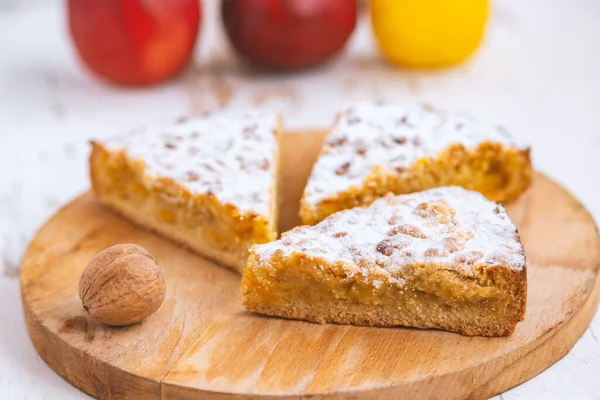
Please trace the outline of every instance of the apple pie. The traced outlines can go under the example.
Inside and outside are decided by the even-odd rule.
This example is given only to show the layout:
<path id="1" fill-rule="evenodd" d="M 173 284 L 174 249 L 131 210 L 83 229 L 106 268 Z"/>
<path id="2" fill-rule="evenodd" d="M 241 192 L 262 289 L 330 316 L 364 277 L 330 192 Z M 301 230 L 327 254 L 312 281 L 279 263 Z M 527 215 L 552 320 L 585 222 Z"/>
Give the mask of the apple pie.
<path id="1" fill-rule="evenodd" d="M 249 248 L 255 244 L 268 242 L 277 238 L 279 151 L 280 123 L 278 115 L 258 111 L 225 110 L 213 112 L 160 129 L 142 129 L 125 136 L 94 143 L 90 158 L 90 170 L 93 189 L 105 204 L 137 223 L 185 245 L 203 255 L 241 272 L 247 259 Z"/>
<path id="2" fill-rule="evenodd" d="M 492 201 L 505 202 L 515 198 L 529 186 L 531 179 L 532 171 L 528 147 L 516 143 L 503 127 L 483 124 L 463 115 L 439 111 L 413 103 L 388 104 L 362 102 L 353 104 L 340 113 L 336 124 L 328 136 L 307 184 L 301 201 L 300 216 L 303 224 L 315 224 L 336 211 L 369 204 L 388 193 L 404 194 L 436 187 L 456 185 L 479 192 Z"/>
<path id="3" fill-rule="evenodd" d="M 371 326 L 407 326 L 421 328 L 436 328 L 469 335 L 502 336 L 510 334 L 524 317 L 527 296 L 526 257 L 517 231 L 503 207 L 484 198 L 481 194 L 456 186 L 431 189 L 417 193 L 395 196 L 390 194 L 365 207 L 358 207 L 333 214 L 314 226 L 301 226 L 283 234 L 280 240 L 252 247 L 242 281 L 242 302 L 248 309 L 264 314 L 323 323 L 327 322 Z"/>

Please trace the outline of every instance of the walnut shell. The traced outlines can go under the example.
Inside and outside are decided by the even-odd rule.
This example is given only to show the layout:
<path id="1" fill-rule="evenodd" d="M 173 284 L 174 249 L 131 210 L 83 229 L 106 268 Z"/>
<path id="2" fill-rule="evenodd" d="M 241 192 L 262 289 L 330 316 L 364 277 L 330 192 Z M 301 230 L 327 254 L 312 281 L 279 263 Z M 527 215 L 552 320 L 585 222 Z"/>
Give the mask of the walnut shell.
<path id="1" fill-rule="evenodd" d="M 117 326 L 123 326 L 139 322 L 155 312 L 161 305 L 165 298 L 166 284 L 161 268 L 156 261 L 143 247 L 132 244 L 120 244 L 108 248 L 99 253 L 89 264 L 82 274 L 79 284 L 79 296 L 85 309 L 92 317 L 105 324 Z"/>

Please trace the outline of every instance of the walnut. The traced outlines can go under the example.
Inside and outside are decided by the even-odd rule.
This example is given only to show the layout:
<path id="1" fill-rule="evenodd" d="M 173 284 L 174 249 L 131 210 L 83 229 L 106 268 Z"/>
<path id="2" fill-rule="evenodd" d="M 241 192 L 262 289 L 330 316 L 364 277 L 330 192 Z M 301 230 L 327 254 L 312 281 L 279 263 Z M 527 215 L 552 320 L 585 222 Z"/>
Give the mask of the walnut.
<path id="1" fill-rule="evenodd" d="M 155 259 L 142 247 L 134 244 L 120 244 L 108 248 L 99 253 L 90 263 L 84 271 L 79 281 L 79 296 L 85 309 L 92 317 L 105 324 L 117 326 L 122 326 L 137 323 L 154 313 L 161 305 L 165 298 L 166 284 L 162 270 Z"/>
<path id="2" fill-rule="evenodd" d="M 377 244 L 376 249 L 379 252 L 387 256 L 391 256 L 395 249 L 394 247 L 389 240 L 382 240 Z"/>
<path id="3" fill-rule="evenodd" d="M 389 257 L 395 250 L 400 250 L 406 247 L 407 243 L 400 242 L 389 239 L 384 239 L 377 244 L 376 249 L 379 252 Z"/>
<path id="4" fill-rule="evenodd" d="M 346 162 L 336 169 L 335 173 L 338 175 L 343 175 L 347 173 L 350 167 L 350 162 Z"/>
<path id="5" fill-rule="evenodd" d="M 438 200 L 434 200 L 429 202 L 425 202 L 421 203 L 415 208 L 414 213 L 415 214 L 425 218 L 431 218 L 442 224 L 446 224 L 452 221 L 455 214 L 454 210 L 450 207 L 446 201 L 442 199 Z"/>
<path id="6" fill-rule="evenodd" d="M 405 144 L 407 139 L 406 138 L 405 136 L 393 136 L 392 139 L 395 143 L 400 144 Z"/>
<path id="7" fill-rule="evenodd" d="M 429 237 L 422 232 L 419 228 L 413 225 L 408 224 L 404 224 L 393 227 L 388 233 L 388 236 L 394 236 L 400 234 L 411 236 L 415 238 L 419 238 L 424 239 Z"/>

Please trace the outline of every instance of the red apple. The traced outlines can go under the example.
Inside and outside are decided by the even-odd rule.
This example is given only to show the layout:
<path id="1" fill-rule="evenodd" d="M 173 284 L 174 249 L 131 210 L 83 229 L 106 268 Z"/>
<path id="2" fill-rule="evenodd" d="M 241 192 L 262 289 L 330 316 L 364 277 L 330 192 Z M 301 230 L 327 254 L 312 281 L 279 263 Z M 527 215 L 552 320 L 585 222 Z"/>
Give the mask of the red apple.
<path id="1" fill-rule="evenodd" d="M 200 14 L 199 0 L 68 0 L 68 18 L 71 35 L 77 51 L 83 62 L 93 71 L 107 80 L 117 84 L 134 85 L 145 85 L 164 81 L 181 71 L 191 58 L 198 33 Z"/>
<path id="2" fill-rule="evenodd" d="M 319 64 L 330 58 L 341 50 L 355 27 L 356 19 L 356 0 L 222 0 L 222 16 L 227 33 L 233 46 L 244 58 L 261 67 L 284 70 L 305 68 Z"/>

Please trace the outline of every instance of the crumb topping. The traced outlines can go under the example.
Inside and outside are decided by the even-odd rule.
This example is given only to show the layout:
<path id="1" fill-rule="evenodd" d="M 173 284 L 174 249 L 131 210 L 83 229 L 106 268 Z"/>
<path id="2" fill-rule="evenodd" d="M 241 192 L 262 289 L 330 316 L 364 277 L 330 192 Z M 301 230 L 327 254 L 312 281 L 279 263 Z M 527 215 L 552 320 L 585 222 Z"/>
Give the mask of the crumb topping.
<path id="1" fill-rule="evenodd" d="M 309 205 L 318 205 L 320 202 L 352 187 L 362 187 L 367 176 L 378 166 L 391 173 L 402 173 L 416 161 L 422 158 L 432 158 L 451 145 L 458 143 L 467 148 L 475 147 L 484 142 L 490 141 L 517 148 L 527 148 L 516 143 L 507 131 L 501 126 L 486 125 L 461 114 L 443 112 L 411 102 L 393 104 L 361 102 L 346 107 L 341 113 L 338 121 L 328 137 L 318 160 L 313 169 L 304 194 L 304 202 Z"/>
<path id="2" fill-rule="evenodd" d="M 145 173 L 155 178 L 166 177 L 174 180 L 194 194 L 212 194 L 222 203 L 231 204 L 244 213 L 251 212 L 268 217 L 274 170 L 274 161 L 278 151 L 276 140 L 277 118 L 275 114 L 256 111 L 228 110 L 209 112 L 199 117 L 181 120 L 176 124 L 165 128 L 139 129 L 127 135 L 108 140 L 103 144 L 111 151 L 124 151 L 129 158 L 142 160 L 146 166 Z"/>
<path id="3" fill-rule="evenodd" d="M 450 267 L 457 267 L 472 272 L 478 267 L 504 266 L 516 270 L 522 270 L 525 265 L 525 254 L 516 229 L 502 206 L 487 200 L 481 194 L 458 187 L 442 187 L 416 193 L 396 196 L 390 195 L 376 201 L 370 207 L 359 207 L 334 214 L 314 226 L 301 226 L 283 234 L 280 240 L 255 247 L 252 251 L 257 254 L 262 262 L 267 262 L 274 255 L 283 256 L 298 253 L 333 263 L 340 262 L 346 263 L 350 269 L 377 268 L 387 271 L 418 263 L 433 263 Z"/>

